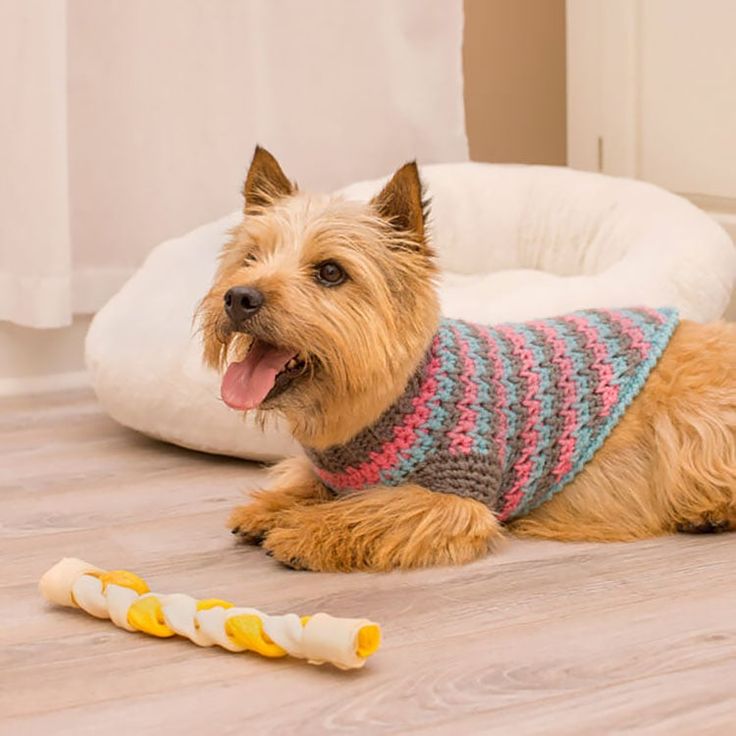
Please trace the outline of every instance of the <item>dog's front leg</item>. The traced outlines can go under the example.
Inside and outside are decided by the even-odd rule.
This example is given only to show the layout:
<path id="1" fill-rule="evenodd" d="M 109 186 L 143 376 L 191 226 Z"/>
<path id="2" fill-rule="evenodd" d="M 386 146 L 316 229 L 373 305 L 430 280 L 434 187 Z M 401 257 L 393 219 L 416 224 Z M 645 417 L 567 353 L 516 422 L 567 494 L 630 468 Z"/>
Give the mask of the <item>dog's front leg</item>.
<path id="1" fill-rule="evenodd" d="M 290 567 L 320 571 L 345 571 L 358 570 L 383 571 L 395 568 L 410 568 L 467 563 L 486 554 L 492 546 L 502 538 L 501 526 L 491 511 L 480 502 L 452 494 L 436 493 L 415 485 L 374 489 L 317 505 L 297 505 L 278 515 L 276 523 L 268 533 L 262 545 L 277 559 Z"/>
<path id="2" fill-rule="evenodd" d="M 253 492 L 247 504 L 235 508 L 230 515 L 228 524 L 233 533 L 249 543 L 260 544 L 267 533 L 276 525 L 281 514 L 296 507 L 319 504 L 334 498 L 311 470 L 311 465 L 305 457 L 293 457 L 276 464 L 271 472 L 273 488 Z"/>

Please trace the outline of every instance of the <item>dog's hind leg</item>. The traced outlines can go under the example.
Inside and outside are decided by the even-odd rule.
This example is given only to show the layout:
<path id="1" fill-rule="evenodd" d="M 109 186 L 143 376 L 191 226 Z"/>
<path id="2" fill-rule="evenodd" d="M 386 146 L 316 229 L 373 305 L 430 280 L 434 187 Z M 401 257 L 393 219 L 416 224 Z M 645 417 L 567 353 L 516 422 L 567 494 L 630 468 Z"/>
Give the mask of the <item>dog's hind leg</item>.
<path id="1" fill-rule="evenodd" d="M 322 571 L 343 571 L 360 570 L 379 571 L 465 563 L 483 556 L 502 538 L 501 527 L 492 512 L 480 502 L 452 494 L 436 493 L 414 485 L 392 488 L 380 488 L 353 495 L 316 506 L 295 506 L 278 517 L 277 524 L 266 536 L 262 546 L 277 559 L 290 567 Z"/>
<path id="2" fill-rule="evenodd" d="M 668 531 L 702 532 L 736 530 L 736 325 L 725 323 L 702 325 L 686 322 L 680 326 L 652 378 L 643 397 L 651 420 L 653 436 L 653 481 L 657 493 L 667 508 Z"/>
<path id="3" fill-rule="evenodd" d="M 641 393 L 606 442 L 579 476 L 555 497 L 511 526 L 516 534 L 567 540 L 615 541 L 636 539 L 679 531 L 724 531 L 736 528 L 736 325 L 720 323 L 703 325 L 683 321 Z"/>
<path id="4" fill-rule="evenodd" d="M 659 395 L 659 410 L 652 414 L 656 448 L 654 466 L 660 489 L 672 511 L 674 530 L 695 533 L 736 530 L 736 325 L 725 323 L 702 325 L 684 323 L 676 335 L 662 372 L 656 375 L 655 389 Z"/>

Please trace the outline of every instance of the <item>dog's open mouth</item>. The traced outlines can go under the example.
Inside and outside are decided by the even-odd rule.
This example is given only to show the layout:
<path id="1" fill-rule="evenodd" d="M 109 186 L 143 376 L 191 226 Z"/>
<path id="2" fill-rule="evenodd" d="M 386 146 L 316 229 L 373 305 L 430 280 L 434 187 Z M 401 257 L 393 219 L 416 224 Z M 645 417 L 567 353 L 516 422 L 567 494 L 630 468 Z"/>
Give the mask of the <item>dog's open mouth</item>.
<path id="1" fill-rule="evenodd" d="M 306 362 L 303 356 L 292 349 L 278 347 L 258 339 L 254 339 L 244 360 L 231 363 L 224 374 L 221 387 L 221 398 L 231 408 L 243 411 L 254 409 L 261 405 L 265 400 L 283 393 L 295 379 L 305 372 Z"/>

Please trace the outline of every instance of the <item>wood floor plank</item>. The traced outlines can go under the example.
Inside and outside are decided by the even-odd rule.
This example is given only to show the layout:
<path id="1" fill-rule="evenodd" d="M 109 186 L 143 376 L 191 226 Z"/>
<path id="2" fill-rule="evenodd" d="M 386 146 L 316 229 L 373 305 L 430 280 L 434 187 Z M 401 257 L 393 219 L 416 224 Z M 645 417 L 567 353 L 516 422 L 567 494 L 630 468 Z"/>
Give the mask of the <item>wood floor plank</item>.
<path id="1" fill-rule="evenodd" d="M 257 549 L 236 545 L 223 525 L 230 507 L 265 480 L 258 465 L 180 450 L 124 430 L 102 414 L 90 393 L 79 391 L 45 397 L 0 399 L 0 554 L 5 566 L 0 581 L 0 734 L 244 733 L 271 734 L 604 734 L 733 734 L 736 726 L 736 535 L 661 538 L 634 544 L 595 545 L 511 540 L 495 555 L 466 567 L 377 575 L 316 574 L 286 570 Z M 40 600 L 36 587 L 39 574 L 63 555 L 80 556 L 104 567 L 126 567 L 143 575 L 155 590 L 225 597 L 272 612 L 327 610 L 336 615 L 366 615 L 384 624 L 385 644 L 363 671 L 345 673 L 290 660 L 268 661 L 252 655 L 198 649 L 184 640 L 163 641 L 128 633 L 76 611 L 54 609 Z"/>

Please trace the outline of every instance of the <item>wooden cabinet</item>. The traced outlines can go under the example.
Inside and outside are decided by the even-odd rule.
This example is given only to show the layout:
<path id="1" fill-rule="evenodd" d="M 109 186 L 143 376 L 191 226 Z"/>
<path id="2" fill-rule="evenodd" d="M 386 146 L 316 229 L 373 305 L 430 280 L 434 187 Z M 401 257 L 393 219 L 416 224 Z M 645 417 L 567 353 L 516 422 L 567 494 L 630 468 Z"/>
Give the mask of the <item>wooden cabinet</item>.
<path id="1" fill-rule="evenodd" d="M 687 196 L 714 215 L 736 237 L 736 0 L 567 0 L 568 119 L 568 163 L 573 167 L 644 179 Z"/>

